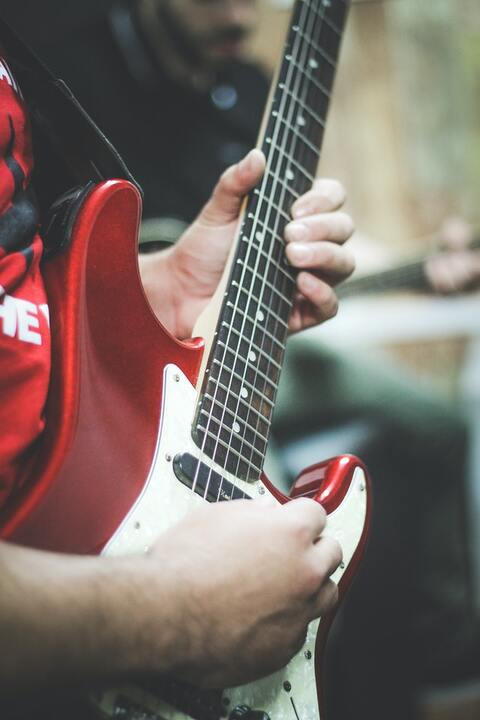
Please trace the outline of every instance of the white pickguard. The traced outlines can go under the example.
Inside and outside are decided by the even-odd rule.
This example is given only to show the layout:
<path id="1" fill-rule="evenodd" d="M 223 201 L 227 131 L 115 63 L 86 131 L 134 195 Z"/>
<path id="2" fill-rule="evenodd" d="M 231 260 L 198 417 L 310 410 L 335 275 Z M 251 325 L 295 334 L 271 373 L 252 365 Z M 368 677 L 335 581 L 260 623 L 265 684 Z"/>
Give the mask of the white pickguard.
<path id="1" fill-rule="evenodd" d="M 254 498 L 268 492 L 262 482 L 247 483 L 232 476 L 199 452 L 190 435 L 197 397 L 196 390 L 176 366 L 170 365 L 165 367 L 163 403 L 157 446 L 151 469 L 142 494 L 104 550 L 106 555 L 125 555 L 145 552 L 162 532 L 176 523 L 187 513 L 205 500 L 185 486 L 173 474 L 172 459 L 179 453 L 189 452 L 220 472 L 225 478 Z M 266 712 L 272 720 L 319 720 L 320 716 L 318 705 L 314 663 L 316 637 L 320 619 L 310 624 L 305 645 L 285 668 L 262 680 L 224 692 L 224 697 L 229 699 L 229 710 L 242 704 Z M 357 468 L 346 496 L 337 509 L 329 515 L 325 533 L 333 536 L 340 542 L 343 552 L 343 562 L 332 577 L 337 584 L 349 564 L 360 540 L 366 519 L 367 495 L 364 475 L 361 468 Z M 166 720 L 184 720 L 187 716 L 158 699 L 137 688 L 124 686 L 120 689 L 104 691 L 99 703 L 99 709 L 108 716 L 113 716 L 116 694 L 131 698 L 134 704 L 142 705 L 146 711 Z"/>

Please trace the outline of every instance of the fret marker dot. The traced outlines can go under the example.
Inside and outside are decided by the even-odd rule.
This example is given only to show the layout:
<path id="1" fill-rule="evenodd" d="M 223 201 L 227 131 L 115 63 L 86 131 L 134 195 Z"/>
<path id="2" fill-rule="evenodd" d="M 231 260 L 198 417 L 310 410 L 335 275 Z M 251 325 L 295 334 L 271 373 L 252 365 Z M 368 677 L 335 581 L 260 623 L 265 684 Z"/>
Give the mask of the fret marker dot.
<path id="1" fill-rule="evenodd" d="M 260 310 L 259 310 L 256 315 L 257 319 L 262 322 L 265 318 L 265 317 L 264 313 Z"/>
<path id="2" fill-rule="evenodd" d="M 315 69 L 318 68 L 318 63 L 315 59 L 311 58 L 308 63 L 310 67 Z"/>
<path id="3" fill-rule="evenodd" d="M 263 233 L 259 231 L 258 230 L 255 234 L 255 238 L 259 241 L 263 241 L 264 237 Z"/>
<path id="4" fill-rule="evenodd" d="M 240 392 L 241 397 L 245 399 L 246 398 L 248 398 L 248 390 L 244 387 L 243 387 Z"/>
<path id="5" fill-rule="evenodd" d="M 248 355 L 248 359 L 252 362 L 255 362 L 257 358 L 256 354 L 252 351 L 250 351 Z"/>
<path id="6" fill-rule="evenodd" d="M 289 169 L 286 173 L 286 178 L 289 180 L 293 180 L 295 176 L 293 171 Z"/>
<path id="7" fill-rule="evenodd" d="M 235 421 L 233 424 L 233 430 L 235 433 L 239 433 L 241 429 L 240 425 L 239 423 Z"/>
<path id="8" fill-rule="evenodd" d="M 298 116 L 297 119 L 297 124 L 302 127 L 305 126 L 306 122 L 305 118 L 302 116 Z"/>

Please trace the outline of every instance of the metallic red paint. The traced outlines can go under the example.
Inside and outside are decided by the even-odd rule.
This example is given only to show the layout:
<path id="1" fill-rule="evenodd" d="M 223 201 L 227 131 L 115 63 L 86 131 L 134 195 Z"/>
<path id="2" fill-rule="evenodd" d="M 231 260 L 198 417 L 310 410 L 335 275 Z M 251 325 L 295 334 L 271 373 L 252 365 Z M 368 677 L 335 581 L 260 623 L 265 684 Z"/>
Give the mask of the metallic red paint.
<path id="1" fill-rule="evenodd" d="M 0 537 L 35 547 L 72 553 L 94 553 L 99 551 L 115 531 L 141 491 L 149 470 L 155 446 L 162 399 L 163 367 L 168 362 L 176 363 L 194 384 L 203 353 L 203 340 L 180 343 L 164 329 L 151 311 L 140 281 L 137 259 L 137 235 L 142 203 L 137 190 L 126 181 L 114 180 L 99 184 L 86 201 L 77 220 L 72 244 L 64 254 L 44 266 L 52 323 L 53 369 L 47 411 L 47 424 L 30 481 L 0 520 Z"/>

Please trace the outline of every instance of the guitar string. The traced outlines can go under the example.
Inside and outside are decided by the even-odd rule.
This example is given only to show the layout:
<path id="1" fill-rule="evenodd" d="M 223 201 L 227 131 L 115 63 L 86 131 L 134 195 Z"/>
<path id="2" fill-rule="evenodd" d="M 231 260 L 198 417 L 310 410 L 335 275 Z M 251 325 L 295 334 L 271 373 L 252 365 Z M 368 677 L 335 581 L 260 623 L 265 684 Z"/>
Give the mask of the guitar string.
<path id="1" fill-rule="evenodd" d="M 296 81 L 297 86 L 294 91 L 295 101 L 291 104 L 285 132 L 288 139 L 288 128 L 298 123 L 298 118 L 302 116 L 301 105 L 308 106 L 308 95 L 313 86 L 305 70 L 310 59 L 315 58 L 313 38 L 320 38 L 322 30 L 326 26 L 325 18 L 327 7 L 324 2 L 320 0 L 319 4 L 314 7 L 310 25 L 306 30 L 305 35 L 313 42 L 305 43 L 302 49 L 302 56 L 299 62 L 299 70 Z M 305 156 L 307 152 L 305 144 L 297 151 L 297 146 L 300 142 L 294 133 L 290 149 L 290 153 L 298 158 L 299 162 L 303 167 L 307 166 Z M 276 286 L 280 285 L 284 290 L 287 285 L 288 278 L 283 277 L 278 282 L 279 268 L 275 267 L 273 285 Z M 280 205 L 285 207 L 285 199 L 286 191 L 282 187 Z M 278 246 L 283 258 L 285 251 L 285 243 L 283 240 Z M 277 232 L 280 220 L 277 215 L 275 222 L 275 229 Z M 281 169 L 281 160 L 279 158 L 277 174 L 278 177 Z M 293 302 L 295 291 L 295 284 L 290 294 Z M 285 349 L 287 332 L 283 330 L 285 337 L 283 344 Z M 264 394 L 267 385 L 264 381 Z M 279 322 L 275 321 L 277 327 Z"/>
<path id="2" fill-rule="evenodd" d="M 225 339 L 224 347 L 217 375 L 217 383 L 214 389 L 212 407 L 213 408 L 217 395 L 219 384 L 218 380 L 224 368 L 227 350 L 232 332 L 230 326 Z M 249 257 L 252 252 L 252 247 L 250 243 L 247 250 L 238 284 L 241 286 L 248 266 L 248 261 Z M 260 195 L 257 199 L 257 207 L 266 191 L 269 175 L 267 168 L 262 179 Z M 201 450 L 203 455 L 209 430 L 212 423 L 211 410 L 206 425 L 204 438 L 203 438 Z M 300 11 L 300 15 L 307 13 L 307 17 L 310 9 L 303 0 L 299 0 L 304 3 Z M 227 385 L 226 394 L 227 400 L 231 389 L 233 374 L 230 374 L 230 379 Z M 206 485 L 204 497 L 206 497 L 211 477 L 212 470 L 210 468 L 209 477 Z M 213 459 L 215 462 L 218 449 L 218 439 L 214 446 Z M 222 491 L 223 481 L 221 481 L 217 495 L 217 502 Z M 301 41 L 297 33 L 294 44 L 298 45 Z M 267 165 L 273 152 L 272 146 L 267 159 Z M 198 466 L 197 472 L 195 478 L 195 486 L 197 481 L 200 466 Z M 280 98 L 283 104 L 286 100 L 286 93 Z M 245 322 L 245 317 L 240 330 L 240 334 L 242 334 Z M 224 410 L 220 419 L 220 424 L 224 420 Z M 247 218 L 245 218 L 240 228 L 241 232 Z M 255 222 L 251 231 L 253 237 L 255 230 Z M 275 124 L 280 127 L 278 118 Z M 292 64 L 287 72 L 291 73 Z M 258 253 L 257 260 L 257 266 L 260 255 Z M 292 13 L 292 20 L 295 14 Z M 248 354 L 246 360 L 248 359 Z"/>
<path id="3" fill-rule="evenodd" d="M 289 99 L 288 94 L 282 93 L 280 97 L 280 109 L 273 125 L 273 131 L 267 126 L 271 138 L 265 173 L 262 179 L 261 188 L 257 194 L 255 215 L 249 231 L 250 240 L 242 271 L 242 277 L 249 271 L 253 277 L 247 296 L 247 307 L 252 303 L 254 280 L 258 274 L 258 266 L 260 262 L 262 242 L 259 242 L 259 249 L 254 248 L 252 239 L 256 236 L 260 214 L 264 211 L 263 223 L 266 227 L 270 223 L 266 210 L 269 214 L 273 207 L 273 198 L 277 185 L 274 169 L 275 148 L 277 144 L 277 137 L 282 131 L 281 119 L 284 114 Z M 247 359 L 254 346 L 257 352 L 264 350 L 264 333 L 261 345 L 254 343 L 259 318 L 258 309 L 254 321 L 250 340 L 246 351 Z M 293 84 L 291 77 L 295 74 L 295 65 L 290 62 L 284 84 Z M 294 54 L 297 55 L 301 49 L 301 39 L 297 33 L 294 40 Z M 271 261 L 271 257 L 275 246 L 274 233 L 272 237 L 267 255 L 267 262 Z M 302 19 L 302 13 L 306 13 L 307 19 L 312 8 L 304 3 L 300 11 L 300 24 Z M 248 314 L 244 313 L 241 323 L 240 333 L 242 337 Z M 245 381 L 248 365 L 245 361 L 243 370 L 242 385 Z M 238 457 L 234 474 L 238 476 L 239 466 L 243 458 Z M 234 306 L 233 315 L 237 311 L 240 295 L 237 290 L 237 297 Z M 246 421 L 241 444 L 245 453 L 245 431 L 247 427 Z M 253 268 L 248 261 L 255 252 L 257 252 Z M 267 198 L 266 191 L 271 180 L 273 186 Z M 237 422 L 239 401 L 237 401 L 237 407 L 234 414 L 235 422 Z M 235 364 L 240 356 L 238 350 L 234 352 Z M 258 376 L 258 367 L 259 361 L 257 357 L 257 366 L 254 370 L 256 380 Z M 252 384 L 255 389 L 257 383 L 255 379 Z M 253 454 L 253 447 L 249 457 L 251 461 Z M 223 421 L 225 414 L 225 409 L 220 420 Z M 261 297 L 266 284 L 263 283 Z"/>
<path id="4" fill-rule="evenodd" d="M 277 111 L 273 135 L 283 135 L 283 149 L 286 149 L 286 141 L 290 141 L 292 133 L 288 133 L 294 126 L 292 119 L 298 112 L 301 103 L 300 98 L 299 86 L 306 83 L 307 89 L 311 86 L 304 70 L 305 64 L 304 56 L 299 61 L 300 54 L 307 56 L 312 48 L 312 43 L 301 43 L 302 34 L 298 32 L 290 52 L 290 65 L 286 74 L 283 86 L 290 86 L 290 92 L 282 95 L 280 105 Z M 280 171 L 283 160 L 281 150 L 281 142 L 276 142 L 271 148 L 268 158 L 268 171 L 264 186 L 259 194 L 257 204 L 257 215 L 254 219 L 253 227 L 250 229 L 253 236 L 257 226 L 257 220 L 261 217 L 263 212 L 262 222 L 265 226 L 269 226 L 269 216 L 273 209 L 278 211 L 278 207 L 282 207 L 287 188 L 281 186 L 281 195 L 277 205 L 275 199 L 275 195 L 279 185 L 282 185 L 280 178 Z M 323 17 L 325 14 L 325 6 L 322 2 L 323 16 L 318 15 L 319 6 L 310 6 L 306 9 L 308 21 L 305 37 L 313 38 L 312 25 L 315 26 L 319 21 L 321 28 Z M 272 256 L 276 251 L 280 250 L 284 251 L 284 245 L 283 240 L 279 243 L 274 240 L 270 245 L 268 256 L 268 260 L 271 260 Z M 248 423 L 245 421 L 245 429 L 241 441 L 241 447 L 243 447 L 244 458 L 238 455 L 236 472 L 237 476 L 240 462 L 245 459 L 246 441 L 245 434 L 249 427 Z M 270 228 L 273 237 L 279 236 L 278 229 L 278 225 L 281 220 L 280 213 L 276 212 L 274 228 Z M 267 203 L 262 205 L 265 188 L 272 179 L 272 187 L 270 191 Z M 284 285 L 294 283 L 293 277 L 289 277 L 284 274 L 280 288 L 284 290 Z M 251 449 L 249 465 L 254 466 L 253 460 L 253 453 L 256 449 L 254 445 L 250 444 Z M 293 149 L 291 154 L 295 156 L 295 147 L 298 139 L 294 136 L 290 144 Z M 275 278 L 272 284 L 276 287 L 280 285 L 276 282 L 280 267 L 274 264 L 276 268 L 275 273 Z M 266 336 L 265 330 L 262 326 L 260 329 L 263 333 L 263 340 L 259 351 L 264 351 L 264 345 Z M 235 409 L 234 418 L 238 418 L 238 408 L 241 400 L 237 397 L 237 408 Z M 266 286 L 263 282 L 259 299 L 263 297 Z M 255 335 L 257 328 L 257 317 L 253 324 L 254 331 L 252 335 Z M 257 253 L 257 268 L 259 257 L 258 250 L 262 248 L 260 244 L 258 248 L 253 248 Z M 258 364 L 254 370 L 256 380 L 259 374 Z M 248 303 L 251 304 L 252 294 L 252 288 L 248 296 Z M 293 96 L 295 101 L 288 103 L 289 96 Z M 276 174 L 273 167 L 276 154 Z M 244 380 L 248 366 L 244 365 Z M 264 384 L 264 392 L 266 385 L 267 379 L 265 377 Z M 290 295 L 293 297 L 292 291 L 293 287 L 290 287 Z M 258 429 L 258 419 L 254 432 Z M 252 346 L 252 337 L 249 347 L 249 351 Z M 292 92 L 291 88 L 296 85 L 294 92 Z M 223 412 L 221 420 L 224 419 L 225 412 Z M 282 105 L 288 107 L 286 112 Z M 238 299 L 234 309 L 237 310 Z M 272 363 L 268 360 L 268 366 L 270 367 Z M 218 498 L 222 488 L 219 487 Z M 288 187 L 289 192 L 294 188 Z M 264 372 L 268 376 L 268 369 Z M 258 386 L 258 382 L 254 382 L 254 385 Z M 242 325 L 242 330 L 245 323 L 245 319 Z M 279 321 L 274 321 L 277 326 Z M 258 344 L 254 347 L 258 350 Z M 305 22 L 300 25 L 306 26 Z M 270 139 L 277 139 L 271 136 Z M 238 358 L 238 351 L 235 357 Z M 265 351 L 264 355 L 269 356 Z M 262 395 L 266 396 L 265 391 Z M 284 340 L 286 340 L 286 331 L 285 336 Z M 232 485 L 232 493 L 234 489 Z M 246 259 L 248 262 L 248 255 Z"/>
<path id="5" fill-rule="evenodd" d="M 219 368 L 217 378 L 219 378 L 225 366 L 225 360 L 231 334 L 231 328 L 228 329 L 222 356 L 219 362 Z M 207 422 L 201 448 L 202 457 L 203 456 L 208 435 L 212 422 L 211 409 Z M 247 254 L 239 281 L 239 286 L 241 286 L 243 281 L 248 263 L 248 257 L 252 250 L 250 245 Z M 269 173 L 265 172 L 261 182 L 261 196 L 265 193 Z M 213 456 L 212 460 L 217 461 L 218 443 L 218 439 L 214 446 Z M 227 385 L 226 394 L 228 398 L 232 383 L 233 375 L 230 374 L 230 379 Z M 209 485 L 211 479 L 212 469 L 209 472 L 209 477 L 206 483 L 204 498 L 207 494 Z M 213 394 L 212 408 L 213 404 L 216 400 L 218 391 L 218 379 Z M 217 495 L 217 502 L 223 488 L 223 483 L 221 481 Z M 196 486 L 200 467 L 199 465 L 196 472 L 194 482 L 194 486 Z M 303 3 L 302 12 L 308 12 L 309 9 L 302 0 Z M 220 423 L 224 417 L 224 413 L 221 414 Z M 297 44 L 300 41 L 296 39 Z M 242 226 L 246 223 L 243 221 Z M 243 329 L 244 320 L 241 330 Z M 257 203 L 260 201 L 257 198 Z"/>
<path id="6" fill-rule="evenodd" d="M 322 94 L 325 94 L 325 110 L 322 120 L 324 121 L 327 115 L 330 92 L 333 86 L 334 74 L 336 67 L 342 33 L 342 29 L 345 23 L 348 9 L 348 3 L 342 2 L 344 9 L 344 13 L 337 28 L 336 24 L 337 16 L 334 23 L 332 18 L 329 19 L 327 12 L 332 3 L 322 1 L 321 4 L 315 7 L 314 29 L 305 30 L 305 36 L 311 41 L 302 48 L 310 57 L 301 59 L 300 66 L 299 80 L 294 95 L 296 96 L 294 105 L 290 107 L 290 111 L 293 111 L 295 115 L 295 123 L 290 122 L 290 118 L 283 121 L 287 128 L 294 128 L 297 123 L 298 116 L 301 115 L 304 109 L 308 112 L 309 107 L 315 107 L 315 100 L 320 100 Z M 320 83 L 312 83 L 313 76 L 311 73 L 309 78 L 307 62 L 311 59 L 315 59 L 314 49 L 322 56 L 321 32 L 327 24 L 331 30 L 335 35 L 336 46 L 334 52 L 332 79 L 330 83 L 326 81 L 327 93 Z M 309 154 L 310 143 L 306 143 L 299 132 L 293 134 L 292 144 L 293 148 L 291 154 L 295 156 L 299 165 L 310 168 L 305 159 L 305 155 Z M 280 266 L 275 262 L 275 276 L 271 283 L 276 287 L 280 287 L 283 291 L 289 282 L 289 278 L 284 276 L 281 279 L 281 283 L 278 282 L 278 275 L 281 271 Z M 320 127 L 317 128 L 316 133 L 317 141 L 314 146 L 318 147 L 321 143 L 324 127 L 324 123 L 320 120 Z M 282 197 L 278 204 L 281 206 L 285 204 L 284 199 L 288 189 L 282 188 Z M 281 331 L 284 335 L 283 350 L 285 350 L 287 335 L 287 328 Z M 295 155 L 297 140 L 300 137 L 302 144 L 299 151 L 297 151 Z M 284 241 L 281 246 L 277 246 L 284 254 L 285 248 Z M 315 163 L 315 167 L 317 166 L 320 158 L 320 153 L 319 151 Z M 258 429 L 258 419 L 254 430 L 254 434 Z M 323 11 L 322 16 L 317 13 L 321 8 Z M 266 388 L 266 378 L 264 384 L 264 396 Z M 273 234 L 277 237 L 281 233 L 277 232 Z M 273 192 L 273 197 L 275 197 L 276 188 Z M 253 447 L 250 456 L 252 459 L 253 451 Z M 281 158 L 279 158 L 279 165 L 281 165 Z M 291 294 L 292 300 L 294 297 L 293 292 Z M 269 375 L 266 369 L 264 374 Z M 277 215 L 277 228 L 279 221 Z M 315 115 L 315 120 L 320 118 Z M 279 321 L 274 321 L 277 326 Z M 294 63 L 296 59 L 292 57 Z M 322 59 L 317 57 L 317 61 Z M 337 9 L 340 5 L 336 5 Z"/>
<path id="7" fill-rule="evenodd" d="M 301 96 L 307 100 L 308 93 L 313 87 L 311 81 L 305 70 L 307 67 L 306 60 L 303 58 L 299 65 L 299 71 L 297 75 L 297 88 L 293 94 L 295 98 L 295 102 L 289 106 L 290 116 L 285 120 L 285 114 L 280 114 L 280 119 L 287 128 L 287 134 L 289 129 L 296 127 L 294 123 L 290 121 L 293 113 L 298 117 L 297 113 L 301 107 L 308 109 L 308 103 L 301 100 Z M 324 13 L 320 16 L 318 13 L 320 6 L 314 7 L 313 24 L 319 26 L 315 29 L 309 28 L 302 35 L 309 38 L 311 42 L 301 47 L 303 54 L 309 54 L 314 48 L 322 54 L 321 48 L 314 40 L 318 32 L 318 39 L 320 39 L 321 32 L 324 26 L 323 19 L 327 20 L 325 24 L 329 25 L 338 37 L 338 43 L 334 53 L 337 57 L 341 37 L 341 33 L 332 22 L 328 22 L 327 11 L 327 7 L 331 5 L 322 2 L 321 7 Z M 286 289 L 286 285 L 292 283 L 293 279 L 286 276 L 278 264 L 274 262 L 275 272 L 275 277 L 272 283 L 275 287 L 279 287 L 283 290 Z M 308 152 L 306 141 L 302 143 L 304 148 L 303 152 L 295 154 L 295 147 L 297 144 L 298 131 L 297 136 L 293 135 L 292 143 L 293 149 L 292 153 L 296 158 L 300 160 L 299 164 L 302 165 L 301 158 Z M 284 203 L 284 199 L 286 192 L 292 189 L 283 187 L 281 189 L 281 198 L 278 203 L 281 208 Z M 275 241 L 272 246 L 272 251 L 279 250 L 284 251 L 284 242 L 275 244 Z M 280 219 L 277 212 L 276 218 L 275 229 L 272 234 L 279 238 L 280 234 L 277 230 Z M 266 398 L 265 392 L 268 372 L 266 369 L 261 375 L 264 379 L 264 390 L 263 394 Z M 273 200 L 269 210 L 276 206 L 275 195 L 277 188 L 274 186 L 272 193 Z M 287 332 L 286 328 L 282 330 L 284 336 L 283 343 L 283 350 L 285 349 Z M 251 451 L 250 452 L 250 460 L 252 460 L 255 449 L 250 442 Z M 280 271 L 283 275 L 281 284 L 276 280 Z M 257 419 L 256 427 L 252 429 L 255 434 L 258 429 L 258 425 L 259 419 Z M 277 167 L 282 165 L 282 159 L 279 155 Z M 303 93 L 300 92 L 298 86 L 304 84 Z M 341 23 L 343 26 L 346 14 L 346 5 L 342 2 L 345 6 L 345 14 Z M 279 173 L 273 176 L 279 181 Z M 296 59 L 291 55 L 291 60 L 295 63 Z M 293 300 L 292 288 L 290 287 L 290 294 Z M 321 133 L 323 129 L 319 128 L 317 132 Z M 336 56 L 335 59 L 332 65 L 336 65 Z M 265 288 L 265 284 L 262 288 L 262 295 Z M 316 165 L 318 165 L 318 158 L 316 158 Z M 250 429 L 247 423 L 246 430 Z M 242 439 L 245 440 L 245 431 Z M 237 468 L 240 463 L 237 459 Z M 280 147 L 274 149 L 278 152 Z M 237 398 L 237 411 L 239 402 Z M 305 168 L 306 164 L 304 161 L 303 165 Z M 278 326 L 278 321 L 274 321 Z M 288 139 L 291 137 L 286 134 Z M 265 225 L 269 224 L 266 220 Z M 258 367 L 257 369 L 257 377 L 258 375 Z M 244 450 L 246 449 L 244 444 Z"/>
<path id="8" fill-rule="evenodd" d="M 295 128 L 295 123 L 291 122 L 293 114 L 297 118 L 297 114 L 302 107 L 307 107 L 308 103 L 302 102 L 302 97 L 305 98 L 312 86 L 310 79 L 305 72 L 306 65 L 308 58 L 302 58 L 299 64 L 299 71 L 297 74 L 297 87 L 293 93 L 289 92 L 294 96 L 294 103 L 290 104 L 289 113 L 290 117 L 286 118 L 282 114 L 281 121 L 286 127 L 286 140 L 288 140 L 292 137 L 288 135 L 288 129 Z M 309 55 L 314 48 L 318 48 L 312 38 L 319 36 L 324 26 L 323 19 L 327 20 L 326 15 L 327 8 L 323 2 L 318 6 L 314 7 L 314 15 L 309 19 L 313 21 L 314 28 L 309 27 L 304 35 L 310 39 L 311 43 L 305 43 L 301 48 L 304 55 Z M 280 287 L 283 291 L 293 280 L 283 274 L 282 270 L 278 264 L 274 262 L 275 272 L 275 276 L 271 283 L 276 287 Z M 302 164 L 301 159 L 302 152 L 296 154 L 297 137 L 293 136 L 291 146 L 293 149 L 292 153 Z M 280 250 L 283 256 L 285 245 L 283 241 L 272 246 L 273 251 Z M 285 194 L 292 189 L 282 187 L 281 197 L 278 204 L 283 207 Z M 279 237 L 278 226 L 280 219 L 277 213 L 275 227 L 272 234 L 276 237 Z M 285 335 L 283 345 L 285 349 L 287 330 L 281 330 Z M 277 166 L 281 168 L 282 163 L 282 159 L 279 155 Z M 272 204 L 269 209 L 276 208 L 276 201 L 272 199 Z M 267 378 L 264 378 L 264 396 L 266 395 L 265 391 L 267 383 Z M 272 197 L 275 198 L 276 188 L 275 186 L 272 191 Z M 283 276 L 280 283 L 278 281 L 278 276 L 281 272 Z M 323 9 L 323 14 L 320 16 L 317 11 Z M 250 457 L 252 458 L 254 449 L 252 447 Z M 291 60 L 295 63 L 296 59 L 292 55 Z M 279 172 L 274 176 L 279 180 Z M 268 375 L 268 370 L 260 375 Z M 254 433 L 258 428 L 258 418 Z M 290 294 L 293 298 L 292 288 L 290 288 Z M 280 149 L 278 146 L 274 149 L 278 152 Z M 278 320 L 274 320 L 275 323 L 278 327 Z M 262 291 L 266 288 L 264 284 Z M 242 438 L 245 439 L 245 432 Z M 268 226 L 268 221 L 264 223 Z M 302 83 L 304 87 L 302 91 Z"/>
<path id="9" fill-rule="evenodd" d="M 278 228 L 281 218 L 279 213 L 275 211 L 279 207 L 283 207 L 284 199 L 287 189 L 280 180 L 280 171 L 283 160 L 279 151 L 282 141 L 273 143 L 274 138 L 270 133 L 271 149 L 268 158 L 265 187 L 272 181 L 272 185 L 266 202 L 262 203 L 264 192 L 257 194 L 257 214 L 250 232 L 254 237 L 259 217 L 263 214 L 262 221 L 265 227 L 270 225 L 269 214 L 275 212 L 275 222 L 270 229 L 273 239 L 269 246 L 268 260 L 271 261 L 272 257 L 279 249 L 284 251 L 284 241 L 277 242 L 275 237 L 280 235 Z M 299 108 L 299 88 L 306 80 L 308 85 L 308 79 L 303 71 L 305 60 L 304 56 L 309 54 L 310 50 L 309 43 L 302 43 L 300 33 L 296 35 L 294 46 L 290 52 L 290 64 L 284 82 L 284 86 L 290 85 L 290 93 L 283 93 L 279 110 L 277 112 L 274 131 L 273 135 L 283 136 L 283 148 L 286 148 L 286 142 L 291 140 L 291 134 L 288 130 L 294 127 L 292 120 Z M 306 37 L 313 37 L 312 28 L 319 19 L 321 25 L 323 17 L 318 16 L 318 8 L 311 5 L 307 8 L 307 17 L 309 21 L 301 24 L 306 27 Z M 275 276 L 272 284 L 284 291 L 286 283 L 293 283 L 293 279 L 283 275 L 281 286 L 277 280 L 280 268 L 274 263 L 275 271 Z M 245 421 L 241 443 L 245 456 L 246 446 L 246 432 L 250 429 L 247 421 Z M 257 314 L 253 323 L 253 331 L 249 347 L 249 352 L 252 347 L 254 337 L 257 330 Z M 259 347 L 260 351 L 264 351 L 266 334 L 263 326 L 259 329 L 263 334 L 262 342 Z M 256 449 L 254 444 L 250 444 L 250 465 L 253 465 L 253 454 Z M 254 371 L 255 375 L 254 386 L 258 388 L 259 364 Z M 247 307 L 252 304 L 253 286 L 253 281 L 248 296 Z M 259 301 L 265 293 L 266 285 L 263 281 L 259 295 Z M 294 137 L 291 145 L 293 156 L 298 139 Z M 233 414 L 236 422 L 240 401 L 237 397 L 237 406 Z M 243 458 L 238 457 L 235 473 L 238 477 L 239 465 Z M 275 199 L 276 193 L 279 186 L 281 191 L 278 203 Z M 257 252 L 257 267 L 261 255 L 256 248 L 252 249 Z M 265 389 L 268 378 L 264 378 L 264 384 L 263 395 L 266 396 Z M 243 377 L 244 381 L 248 366 L 245 363 Z M 293 102 L 288 102 L 291 96 L 295 98 Z M 275 325 L 279 325 L 278 320 L 274 320 Z M 254 432 L 258 429 L 258 419 Z M 237 351 L 235 358 L 240 357 Z M 267 361 L 270 368 L 272 362 Z M 264 374 L 268 377 L 268 369 Z M 256 279 L 255 272 L 252 277 Z"/>
<path id="10" fill-rule="evenodd" d="M 262 190 L 257 199 L 257 217 L 255 217 L 251 232 L 253 235 L 256 229 L 259 211 L 262 207 L 261 202 L 265 193 L 266 187 L 272 175 L 272 157 L 277 151 L 277 174 L 273 173 L 273 186 L 270 198 L 274 198 L 279 184 L 279 174 L 278 169 L 281 168 L 282 160 L 279 150 L 279 144 L 277 147 L 271 142 L 271 149 L 268 158 L 267 168 L 264 179 Z M 297 85 L 304 83 L 307 89 L 311 86 L 302 67 L 302 62 L 300 62 L 298 69 L 295 68 L 296 64 L 294 60 L 298 60 L 298 54 L 296 58 L 295 56 L 298 52 L 298 45 L 305 56 L 311 49 L 311 44 L 305 43 L 302 45 L 298 32 L 295 41 L 296 47 L 291 53 L 291 64 L 288 70 L 287 77 L 284 84 L 288 86 L 288 82 L 293 84 L 291 78 L 296 76 Z M 323 10 L 323 15 L 319 18 L 318 11 L 320 6 L 306 8 L 306 14 L 311 13 L 309 20 L 311 27 L 312 20 L 314 25 L 320 20 L 320 31 L 321 33 L 322 22 L 326 12 L 326 8 L 325 3 L 321 2 L 321 6 Z M 290 116 L 298 111 L 300 94 L 297 86 L 294 102 L 290 103 L 289 114 Z M 285 120 L 285 116 L 283 112 L 277 112 L 275 135 L 277 135 L 282 128 L 282 124 Z M 211 425 L 211 413 L 209 418 L 201 449 L 203 453 L 208 436 L 208 431 Z M 224 367 L 224 362 L 227 349 L 230 332 L 228 332 L 227 339 L 226 348 L 224 349 L 222 361 L 220 365 L 220 374 Z M 210 469 L 208 480 L 205 487 L 205 497 L 208 493 L 212 470 Z M 275 204 L 273 199 L 269 199 L 267 207 L 270 214 Z M 218 487 L 217 500 L 219 499 L 223 487 L 223 479 Z M 200 467 L 198 464 L 193 487 L 195 489 L 198 477 Z M 269 260 L 275 247 L 275 241 L 270 245 Z M 214 459 L 216 458 L 218 450 L 218 437 L 214 449 Z M 287 129 L 284 131 L 285 139 L 289 139 L 288 129 L 290 124 L 286 123 Z M 287 105 L 287 95 L 284 93 L 281 104 Z M 238 416 L 239 398 L 237 401 L 237 407 L 234 414 L 235 420 Z M 225 407 L 219 423 L 221 428 L 225 414 Z M 280 222 L 279 214 L 276 217 L 275 230 Z M 258 260 L 260 256 L 260 252 L 261 244 L 257 250 L 257 267 L 258 265 Z M 253 336 L 257 329 L 257 318 L 255 318 Z M 287 190 L 283 187 L 282 194 L 282 202 Z M 266 285 L 264 283 L 262 287 L 262 291 L 260 298 L 263 296 Z M 297 138 L 294 138 L 293 142 L 294 152 L 297 142 Z M 252 293 L 250 290 L 248 302 L 251 302 Z M 242 458 L 237 459 L 237 469 Z M 252 447 L 250 459 L 252 459 L 254 447 Z M 250 246 L 247 252 L 251 253 L 252 248 Z M 275 276 L 278 277 L 278 268 L 275 272 Z M 238 299 L 234 309 L 236 310 L 238 305 Z M 254 371 L 258 377 L 258 368 Z M 245 432 L 241 440 L 245 441 Z M 242 330 L 245 323 L 245 318 L 242 324 Z M 245 363 L 244 378 L 247 366 Z M 230 391 L 231 383 L 231 378 L 228 389 Z M 247 254 L 245 264 L 249 259 Z M 265 335 L 262 343 L 262 347 L 265 340 Z M 240 357 L 237 351 L 236 358 Z M 250 342 L 249 350 L 253 344 Z M 286 283 L 285 277 L 282 284 Z M 242 273 L 245 274 L 245 266 Z M 214 419 L 218 423 L 218 417 Z M 278 320 L 274 323 L 278 325 Z M 302 10 L 305 11 L 305 5 Z M 306 33 L 311 35 L 310 31 Z M 264 223 L 268 225 L 268 221 Z M 257 421 L 257 429 L 258 427 L 258 419 Z M 309 26 L 309 31 L 312 30 Z M 248 427 L 247 422 L 245 427 Z M 272 364 L 269 362 L 269 366 Z M 232 491 L 234 489 L 232 485 Z M 215 393 L 216 396 L 216 388 Z"/>

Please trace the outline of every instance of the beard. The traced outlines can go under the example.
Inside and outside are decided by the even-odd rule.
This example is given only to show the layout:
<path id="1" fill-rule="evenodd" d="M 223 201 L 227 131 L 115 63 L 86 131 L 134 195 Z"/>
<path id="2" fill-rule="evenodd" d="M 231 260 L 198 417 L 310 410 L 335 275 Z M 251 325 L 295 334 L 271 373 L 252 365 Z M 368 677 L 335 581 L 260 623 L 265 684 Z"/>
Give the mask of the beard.
<path id="1" fill-rule="evenodd" d="M 159 16 L 174 44 L 177 52 L 181 54 L 186 62 L 192 65 L 213 65 L 220 64 L 227 59 L 224 54 L 216 54 L 223 47 L 239 45 L 250 35 L 250 28 L 237 24 L 232 24 L 219 29 L 196 34 L 191 32 L 178 18 L 169 3 L 160 3 L 158 9 Z"/>

